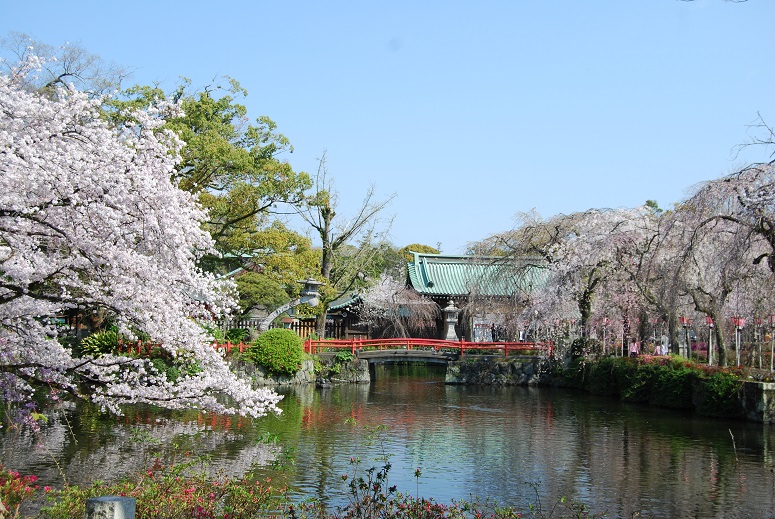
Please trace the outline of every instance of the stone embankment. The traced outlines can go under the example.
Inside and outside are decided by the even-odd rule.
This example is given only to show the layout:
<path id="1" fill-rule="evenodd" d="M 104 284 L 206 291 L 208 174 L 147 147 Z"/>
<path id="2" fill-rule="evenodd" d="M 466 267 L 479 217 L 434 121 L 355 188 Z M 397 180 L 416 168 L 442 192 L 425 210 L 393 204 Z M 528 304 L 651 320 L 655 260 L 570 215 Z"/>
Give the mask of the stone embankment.
<path id="1" fill-rule="evenodd" d="M 533 386 L 553 384 L 551 360 L 539 357 L 527 356 L 525 357 L 510 357 L 507 361 L 500 357 L 482 357 L 474 359 L 465 359 L 448 363 L 445 381 L 448 384 L 473 385 L 528 385 Z"/>
<path id="2" fill-rule="evenodd" d="M 320 386 L 324 386 L 334 383 L 370 383 L 368 360 L 355 360 L 347 362 L 338 362 L 334 359 L 320 359 L 318 360 L 305 360 L 302 364 L 302 369 L 292 376 L 280 376 L 269 373 L 263 367 L 241 361 L 233 363 L 233 368 L 241 375 L 251 380 L 254 387 L 277 387 L 297 385 L 316 384 Z"/>
<path id="3" fill-rule="evenodd" d="M 747 420 L 765 423 L 775 423 L 775 383 L 768 382 L 747 381 L 743 383 L 742 394 L 742 406 Z"/>
<path id="4" fill-rule="evenodd" d="M 368 360 L 362 359 L 357 359 L 349 361 L 340 362 L 335 359 L 320 359 L 320 369 L 316 379 L 317 386 L 325 387 L 331 384 L 346 383 L 370 383 L 371 379 Z"/>

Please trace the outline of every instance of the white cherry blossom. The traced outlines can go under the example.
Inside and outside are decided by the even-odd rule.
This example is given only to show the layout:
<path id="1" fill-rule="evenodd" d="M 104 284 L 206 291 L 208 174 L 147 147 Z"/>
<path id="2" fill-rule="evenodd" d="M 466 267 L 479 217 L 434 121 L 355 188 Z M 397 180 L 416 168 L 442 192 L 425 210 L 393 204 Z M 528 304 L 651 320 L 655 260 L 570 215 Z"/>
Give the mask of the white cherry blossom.
<path id="1" fill-rule="evenodd" d="M 198 319 L 227 313 L 233 304 L 233 287 L 198 269 L 195 263 L 202 254 L 213 251 L 211 238 L 201 227 L 206 215 L 191 196 L 170 182 L 182 143 L 170 132 L 160 129 L 166 108 L 133 113 L 133 124 L 113 129 L 100 117 L 99 102 L 71 88 L 50 99 L 24 90 L 18 80 L 21 75 L 0 75 L 0 395 L 17 409 L 29 409 L 36 394 L 54 390 L 90 400 L 108 410 L 119 413 L 121 404 L 144 402 L 171 408 L 191 407 L 257 417 L 277 410 L 278 395 L 265 389 L 256 390 L 231 372 L 224 358 L 210 346 Z M 171 382 L 141 359 L 111 355 L 80 357 L 59 342 L 53 319 L 72 309 L 106 311 L 115 317 L 124 334 L 142 330 L 176 358 L 190 359 L 200 370 Z"/>

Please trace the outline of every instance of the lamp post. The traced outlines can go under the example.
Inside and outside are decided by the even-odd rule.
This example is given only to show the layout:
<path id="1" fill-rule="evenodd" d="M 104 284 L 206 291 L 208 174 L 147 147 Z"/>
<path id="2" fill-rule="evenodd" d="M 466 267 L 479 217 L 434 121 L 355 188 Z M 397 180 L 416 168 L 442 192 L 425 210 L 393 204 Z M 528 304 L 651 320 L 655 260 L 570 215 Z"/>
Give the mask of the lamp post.
<path id="1" fill-rule="evenodd" d="M 775 314 L 769 315 L 770 334 L 771 358 L 770 367 L 771 373 L 774 369 L 775 359 Z"/>
<path id="2" fill-rule="evenodd" d="M 686 354 L 685 357 L 690 360 L 691 358 L 691 345 L 689 333 L 689 328 L 692 322 L 692 319 L 686 316 L 680 316 L 679 320 L 684 329 Z"/>
<path id="3" fill-rule="evenodd" d="M 265 318 L 261 322 L 259 326 L 259 332 L 267 331 L 273 320 L 284 312 L 301 304 L 305 303 L 311 306 L 318 306 L 320 293 L 319 295 L 318 289 L 323 283 L 310 278 L 309 279 L 297 281 L 299 283 L 304 285 L 302 289 L 299 297 L 281 306 L 272 312 Z"/>
<path id="4" fill-rule="evenodd" d="M 754 318 L 754 333 L 756 345 L 758 352 L 756 362 L 757 368 L 761 369 L 762 365 L 762 349 L 764 320 L 760 318 Z"/>
<path id="5" fill-rule="evenodd" d="M 708 328 L 708 362 L 709 366 L 713 364 L 713 343 L 714 323 L 713 318 L 709 316 L 706 316 L 706 324 Z"/>
<path id="6" fill-rule="evenodd" d="M 735 316 L 731 318 L 733 324 L 735 328 L 735 338 L 736 360 L 736 365 L 738 368 L 741 364 L 740 344 L 741 336 L 741 329 L 745 326 L 746 320 L 745 318 L 739 316 Z"/>

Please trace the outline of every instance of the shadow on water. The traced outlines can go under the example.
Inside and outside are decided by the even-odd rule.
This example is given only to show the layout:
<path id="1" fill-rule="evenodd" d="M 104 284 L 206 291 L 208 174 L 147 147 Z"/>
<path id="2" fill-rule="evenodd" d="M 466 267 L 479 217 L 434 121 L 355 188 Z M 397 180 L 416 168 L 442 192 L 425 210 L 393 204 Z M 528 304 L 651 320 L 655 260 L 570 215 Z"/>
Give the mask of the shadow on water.
<path id="1" fill-rule="evenodd" d="M 39 436 L 1 434 L 0 461 L 11 468 L 41 476 L 41 485 L 61 486 L 64 473 L 70 483 L 87 484 L 97 479 L 112 480 L 147 467 L 154 454 L 180 459 L 186 452 L 210 455 L 214 470 L 238 476 L 250 473 L 290 485 L 296 498 L 319 498 L 333 505 L 346 503 L 342 474 L 352 474 L 351 456 L 364 460 L 359 470 L 380 465 L 376 458 L 388 455 L 392 464 L 390 483 L 405 492 L 447 502 L 476 495 L 523 507 L 535 500 L 533 484 L 546 504 L 562 496 L 580 500 L 611 517 L 628 517 L 636 511 L 647 517 L 775 517 L 775 429 L 767 425 L 702 418 L 675 411 L 630 404 L 555 388 L 445 386 L 443 366 L 375 365 L 375 378 L 371 385 L 345 385 L 319 390 L 309 387 L 284 390 L 283 415 L 252 420 L 187 413 L 160 413 L 140 408 L 131 409 L 124 418 L 107 418 L 83 406 L 64 410 L 43 427 Z M 413 477 L 417 467 L 423 472 L 418 481 Z"/>

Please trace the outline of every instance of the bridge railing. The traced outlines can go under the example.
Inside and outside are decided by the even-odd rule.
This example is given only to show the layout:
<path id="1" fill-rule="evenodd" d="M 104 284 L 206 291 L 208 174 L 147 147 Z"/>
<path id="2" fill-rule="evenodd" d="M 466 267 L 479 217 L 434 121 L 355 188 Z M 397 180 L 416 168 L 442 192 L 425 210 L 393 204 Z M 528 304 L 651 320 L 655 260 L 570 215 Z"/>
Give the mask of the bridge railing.
<path id="1" fill-rule="evenodd" d="M 393 350 L 397 349 L 418 350 L 449 351 L 458 352 L 462 355 L 466 353 L 481 353 L 494 352 L 506 356 L 517 353 L 530 351 L 537 352 L 549 356 L 553 356 L 553 345 L 552 341 L 542 342 L 479 342 L 451 341 L 435 339 L 405 338 L 373 339 L 356 339 L 345 340 L 305 340 L 304 347 L 306 352 L 312 354 L 335 350 L 349 351 L 354 354 L 362 350 Z"/>
<path id="2" fill-rule="evenodd" d="M 522 352 L 537 352 L 549 356 L 553 356 L 553 345 L 552 341 L 542 342 L 477 342 L 451 341 L 435 339 L 405 338 L 392 338 L 388 339 L 313 340 L 307 339 L 304 343 L 305 352 L 312 354 L 335 350 L 342 350 L 349 351 L 355 354 L 359 351 L 374 351 L 403 349 L 410 350 L 418 350 L 458 352 L 462 355 L 466 353 L 476 353 L 485 354 L 489 352 L 495 352 L 505 356 Z M 132 342 L 120 343 L 120 352 L 141 355 L 149 355 L 153 347 L 159 347 L 157 343 Z M 240 341 L 239 343 L 223 342 L 213 342 L 211 346 L 217 350 L 224 351 L 226 356 L 238 351 L 242 353 L 248 349 L 250 345 Z"/>

